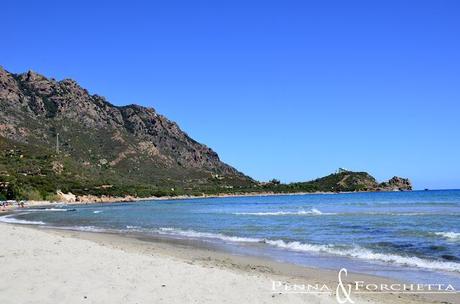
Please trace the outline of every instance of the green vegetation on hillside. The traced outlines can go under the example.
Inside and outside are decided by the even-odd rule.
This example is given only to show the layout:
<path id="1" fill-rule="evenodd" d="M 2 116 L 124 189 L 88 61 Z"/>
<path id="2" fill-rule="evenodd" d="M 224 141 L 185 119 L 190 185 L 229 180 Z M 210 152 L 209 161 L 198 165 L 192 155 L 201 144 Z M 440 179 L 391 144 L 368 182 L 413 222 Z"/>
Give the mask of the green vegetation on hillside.
<path id="1" fill-rule="evenodd" d="M 0 137 L 0 199 L 27 199 L 31 200 L 52 199 L 58 189 L 65 193 L 70 192 L 77 195 L 135 196 L 139 197 L 162 196 L 174 196 L 187 194 L 192 195 L 211 194 L 239 192 L 249 192 L 252 188 L 241 186 L 242 187 L 229 186 L 227 178 L 220 178 L 209 174 L 208 179 L 201 184 L 192 184 L 188 185 L 165 178 L 157 184 L 149 184 L 140 182 L 142 175 L 135 179 L 129 179 L 112 171 L 106 166 L 90 166 L 84 168 L 69 156 L 65 154 L 58 154 L 54 151 L 35 146 L 19 143 Z"/>
<path id="2" fill-rule="evenodd" d="M 231 186 L 228 180 L 219 176 L 211 175 L 201 184 L 184 184 L 165 179 L 160 184 L 150 184 L 139 182 L 143 177 L 130 181 L 119 175 L 115 174 L 108 167 L 100 166 L 84 168 L 69 156 L 63 153 L 59 154 L 52 150 L 47 150 L 42 147 L 19 143 L 0 137 L 0 200 L 6 199 L 51 200 L 55 198 L 56 191 L 70 192 L 77 195 L 114 196 L 133 196 L 138 197 L 192 195 L 235 194 L 271 192 L 278 193 L 366 191 L 386 190 L 379 189 L 379 185 L 374 178 L 365 172 L 355 172 L 347 171 L 329 175 L 312 181 L 284 184 L 275 179 L 267 183 L 260 183 L 249 186 Z"/>
<path id="3" fill-rule="evenodd" d="M 266 183 L 258 182 L 220 160 L 218 154 L 210 148 L 192 139 L 174 122 L 159 114 L 153 109 L 137 105 L 115 106 L 99 95 L 93 95 L 70 79 L 58 81 L 30 71 L 20 74 L 13 74 L 0 67 L 0 199 L 53 199 L 58 191 L 80 195 L 133 196 L 137 197 L 214 194 L 236 194 L 259 192 L 289 193 L 306 192 L 370 191 L 399 189 L 404 190 L 412 188 L 408 180 L 395 177 L 380 185 L 368 173 L 340 170 L 335 174 L 308 182 L 285 184 L 276 179 Z"/>

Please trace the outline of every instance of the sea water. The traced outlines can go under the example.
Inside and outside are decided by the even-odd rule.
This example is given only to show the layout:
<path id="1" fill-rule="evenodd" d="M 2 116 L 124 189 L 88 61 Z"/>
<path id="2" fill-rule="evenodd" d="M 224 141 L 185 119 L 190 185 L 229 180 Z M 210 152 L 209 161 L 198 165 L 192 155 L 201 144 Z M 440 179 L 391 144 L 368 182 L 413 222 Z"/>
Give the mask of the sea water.
<path id="1" fill-rule="evenodd" d="M 125 203 L 80 205 L 43 209 L 26 209 L 1 217 L 0 221 L 88 231 L 118 233 L 167 238 L 191 239 L 211 244 L 234 253 L 261 256 L 306 266 L 333 269 L 347 268 L 351 271 L 385 276 L 418 283 L 448 283 L 460 288 L 460 190 L 440 190 L 432 191 L 326 194 L 263 196 L 152 201 Z"/>

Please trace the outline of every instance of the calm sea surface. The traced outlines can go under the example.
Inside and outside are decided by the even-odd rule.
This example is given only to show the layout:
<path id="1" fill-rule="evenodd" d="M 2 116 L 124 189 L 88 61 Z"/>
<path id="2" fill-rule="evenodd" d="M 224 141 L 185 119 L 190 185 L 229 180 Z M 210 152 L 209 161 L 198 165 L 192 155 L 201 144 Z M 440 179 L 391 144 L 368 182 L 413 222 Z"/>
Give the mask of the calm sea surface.
<path id="1" fill-rule="evenodd" d="M 257 255 L 308 266 L 336 269 L 344 267 L 354 271 L 425 283 L 450 283 L 460 288 L 460 190 L 433 191 L 335 194 L 302 195 L 176 200 L 94 205 L 64 206 L 60 208 L 42 209 L 31 209 L 0 217 L 2 221 L 88 231 L 104 231 L 146 236 L 191 239 L 215 245 L 237 254 Z"/>

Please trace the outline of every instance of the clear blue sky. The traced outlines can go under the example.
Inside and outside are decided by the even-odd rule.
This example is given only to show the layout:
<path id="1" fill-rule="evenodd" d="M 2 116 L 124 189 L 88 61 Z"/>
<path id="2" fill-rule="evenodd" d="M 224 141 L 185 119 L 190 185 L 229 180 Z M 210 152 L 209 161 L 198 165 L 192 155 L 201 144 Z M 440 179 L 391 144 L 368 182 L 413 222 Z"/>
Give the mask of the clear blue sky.
<path id="1" fill-rule="evenodd" d="M 460 188 L 460 1 L 187 1 L 131 1 L 121 4 L 110 1 L 9 1 L 2 1 L 2 29 L 0 53 L 0 65 L 14 73 L 31 69 L 57 79 L 72 77 L 93 93 L 105 96 L 116 105 L 135 103 L 152 107 L 176 122 L 191 136 L 216 150 L 224 161 L 253 177 L 262 180 L 276 177 L 286 182 L 310 179 L 330 173 L 338 167 L 368 171 L 381 180 L 396 175 L 411 177 L 416 188 Z"/>

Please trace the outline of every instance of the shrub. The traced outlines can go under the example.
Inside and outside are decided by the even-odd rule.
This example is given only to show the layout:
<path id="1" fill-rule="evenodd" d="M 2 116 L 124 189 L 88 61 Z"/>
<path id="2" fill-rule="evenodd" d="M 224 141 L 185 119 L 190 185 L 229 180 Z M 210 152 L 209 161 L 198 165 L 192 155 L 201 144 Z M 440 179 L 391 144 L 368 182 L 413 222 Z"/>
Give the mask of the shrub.
<path id="1" fill-rule="evenodd" d="M 48 201 L 53 202 L 59 201 L 59 196 L 53 193 L 49 193 L 44 196 L 44 200 Z"/>
<path id="2" fill-rule="evenodd" d="M 24 191 L 21 195 L 22 198 L 26 200 L 39 201 L 43 199 L 43 198 L 39 191 L 35 189 L 29 189 L 31 190 Z"/>

